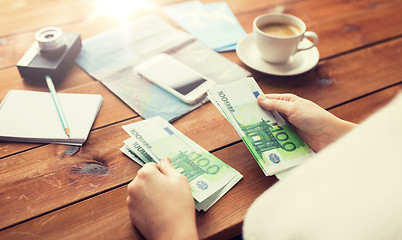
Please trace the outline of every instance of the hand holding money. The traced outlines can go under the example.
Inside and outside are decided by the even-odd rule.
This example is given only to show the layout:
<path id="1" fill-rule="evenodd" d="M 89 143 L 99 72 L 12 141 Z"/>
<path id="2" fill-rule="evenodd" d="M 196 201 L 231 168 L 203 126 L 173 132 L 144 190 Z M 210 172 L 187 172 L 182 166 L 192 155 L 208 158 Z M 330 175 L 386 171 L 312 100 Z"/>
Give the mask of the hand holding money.
<path id="1" fill-rule="evenodd" d="M 281 116 L 278 112 L 265 110 L 258 105 L 257 101 L 257 97 L 263 94 L 261 90 L 253 78 L 245 78 L 240 80 L 226 84 L 217 85 L 209 90 L 208 95 L 210 100 L 232 125 L 238 133 L 265 174 L 266 175 L 274 175 L 296 166 L 300 164 L 310 157 L 313 153 L 310 148 L 297 134 L 293 129 Z"/>
<path id="2" fill-rule="evenodd" d="M 152 163 L 145 164 L 143 168 L 139 170 L 137 175 L 133 181 L 129 184 L 127 202 L 129 210 L 129 215 L 132 222 L 145 237 L 147 239 L 198 239 L 195 223 L 195 208 L 189 184 L 185 176 L 175 170 L 169 158 L 162 158 L 160 164 Z"/>
<path id="3" fill-rule="evenodd" d="M 129 157 L 142 166 L 160 166 L 155 163 L 160 163 L 163 158 L 167 156 L 169 157 L 174 168 L 184 176 L 185 176 L 190 184 L 191 192 L 194 198 L 196 209 L 206 211 L 235 185 L 243 176 L 234 169 L 220 160 L 187 137 L 175 128 L 167 121 L 159 117 L 155 117 L 146 120 L 123 126 L 123 129 L 132 137 L 124 141 L 124 146 L 120 149 Z M 163 168 L 158 168 L 163 172 Z"/>
<path id="4" fill-rule="evenodd" d="M 297 134 L 316 152 L 317 152 L 328 145 L 353 128 L 355 124 L 343 120 L 336 117 L 335 116 L 311 101 L 304 99 L 292 94 L 267 94 L 258 96 L 258 102 L 261 107 L 267 110 L 279 111 L 289 123 L 290 122 L 296 129 Z"/>

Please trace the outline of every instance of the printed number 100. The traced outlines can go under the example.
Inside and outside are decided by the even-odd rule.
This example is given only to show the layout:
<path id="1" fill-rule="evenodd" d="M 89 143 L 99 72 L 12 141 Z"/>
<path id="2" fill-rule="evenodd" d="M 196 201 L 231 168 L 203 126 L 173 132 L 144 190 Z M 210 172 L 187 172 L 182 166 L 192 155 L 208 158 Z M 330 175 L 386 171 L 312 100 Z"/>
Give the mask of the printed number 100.
<path id="1" fill-rule="evenodd" d="M 285 142 L 281 145 L 283 149 L 290 152 L 296 150 L 296 145 L 293 143 L 289 141 L 287 142 L 285 141 L 289 140 L 289 138 L 288 134 L 284 131 L 283 132 L 283 128 L 276 123 L 273 123 L 272 126 L 274 126 L 274 130 L 270 131 L 273 133 L 274 133 L 275 138 L 280 142 Z"/>

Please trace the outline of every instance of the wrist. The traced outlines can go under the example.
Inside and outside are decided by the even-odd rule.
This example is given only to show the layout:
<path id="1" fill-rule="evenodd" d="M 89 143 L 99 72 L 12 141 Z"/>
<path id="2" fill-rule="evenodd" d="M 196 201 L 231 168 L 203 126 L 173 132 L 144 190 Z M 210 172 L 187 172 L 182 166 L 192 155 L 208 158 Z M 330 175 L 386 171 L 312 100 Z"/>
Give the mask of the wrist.
<path id="1" fill-rule="evenodd" d="M 194 223 L 190 223 L 188 222 L 184 224 L 181 224 L 175 223 L 174 226 L 166 226 L 166 228 L 165 229 L 160 231 L 158 235 L 157 240 L 165 240 L 169 239 L 180 240 L 197 240 L 199 239 L 197 229 L 194 220 Z"/>
<path id="2" fill-rule="evenodd" d="M 353 123 L 335 117 L 335 120 L 336 122 L 330 130 L 327 136 L 329 136 L 327 145 L 337 140 L 351 130 L 357 125 Z"/>
<path id="3" fill-rule="evenodd" d="M 160 237 L 156 238 L 159 240 L 165 240 L 169 239 L 176 240 L 198 240 L 198 234 L 196 230 L 190 230 L 183 227 L 184 228 L 175 231 L 171 231 L 168 233 L 161 234 Z"/>
<path id="4" fill-rule="evenodd" d="M 189 229 L 190 228 L 185 229 L 183 228 L 175 233 L 171 239 L 178 240 L 198 240 L 198 233 L 195 227 L 194 225 L 194 227 Z"/>

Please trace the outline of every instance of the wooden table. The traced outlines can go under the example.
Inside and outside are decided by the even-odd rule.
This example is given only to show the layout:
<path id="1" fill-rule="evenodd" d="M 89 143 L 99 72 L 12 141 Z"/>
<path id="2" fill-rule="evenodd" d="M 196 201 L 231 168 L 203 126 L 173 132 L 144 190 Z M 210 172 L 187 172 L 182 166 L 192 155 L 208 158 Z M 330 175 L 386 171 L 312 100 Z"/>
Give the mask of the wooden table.
<path id="1" fill-rule="evenodd" d="M 96 81 L 75 65 L 64 80 L 56 85 L 58 92 L 81 93 L 97 93 L 103 96 L 104 102 L 86 143 L 81 148 L 62 145 L 0 142 L 0 239 L 137 239 L 142 237 L 130 223 L 125 202 L 127 185 L 135 176 L 140 167 L 122 154 L 119 149 L 128 136 L 120 126 L 143 119 L 128 107 L 100 83 Z M 285 12 L 296 15 L 305 21 L 309 30 L 317 32 L 320 38 L 319 46 L 320 60 L 318 66 L 305 74 L 289 77 L 277 77 L 256 72 L 242 64 L 234 51 L 222 55 L 250 71 L 266 93 L 279 92 L 290 92 L 314 101 L 339 117 L 358 123 L 392 99 L 401 90 L 402 70 L 402 0 L 351 1 L 337 0 L 275 0 L 271 1 L 251 0 L 227 0 L 229 5 L 246 31 L 252 32 L 252 21 L 256 16 L 281 6 L 285 7 Z M 243 174 L 244 178 L 208 211 L 197 213 L 197 222 L 200 238 L 227 239 L 240 234 L 243 219 L 247 209 L 256 197 L 277 181 L 275 177 L 265 177 L 263 173 L 235 131 L 212 104 L 209 103 L 174 122 L 173 125 L 200 145 Z M 11 89 L 22 89 L 47 91 L 46 85 L 27 84 L 20 76 L 15 65 L 33 42 L 34 32 L 45 26 L 59 26 L 66 32 L 79 32 L 84 39 L 119 25 L 120 21 L 111 15 L 95 13 L 99 3 L 94 0 L 53 1 L 49 0 L 25 1 L 3 0 L 0 5 L 0 100 Z M 136 9 L 128 18 L 134 19 L 150 12 L 156 12 L 177 27 L 160 9 L 174 2 L 165 0 L 145 9 Z"/>

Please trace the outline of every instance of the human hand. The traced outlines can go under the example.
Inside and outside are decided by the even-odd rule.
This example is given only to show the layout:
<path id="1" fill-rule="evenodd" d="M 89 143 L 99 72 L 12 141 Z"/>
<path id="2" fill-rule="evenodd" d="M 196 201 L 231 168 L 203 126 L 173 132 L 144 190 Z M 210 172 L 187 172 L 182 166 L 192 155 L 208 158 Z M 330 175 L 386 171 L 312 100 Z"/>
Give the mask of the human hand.
<path id="1" fill-rule="evenodd" d="M 127 203 L 129 211 L 129 215 L 132 222 L 143 235 L 147 239 L 198 239 L 198 235 L 195 222 L 195 205 L 192 196 L 190 186 L 186 177 L 174 169 L 169 158 L 164 158 L 159 165 L 152 163 L 145 164 L 138 172 L 136 177 L 128 186 L 128 192 Z"/>
<path id="2" fill-rule="evenodd" d="M 292 94 L 267 94 L 258 96 L 258 102 L 261 107 L 267 110 L 272 110 L 277 111 L 282 114 L 286 120 L 294 126 L 299 136 L 316 152 L 328 145 L 353 128 L 355 124 L 340 119 L 335 116 L 311 101 L 304 99 Z"/>

